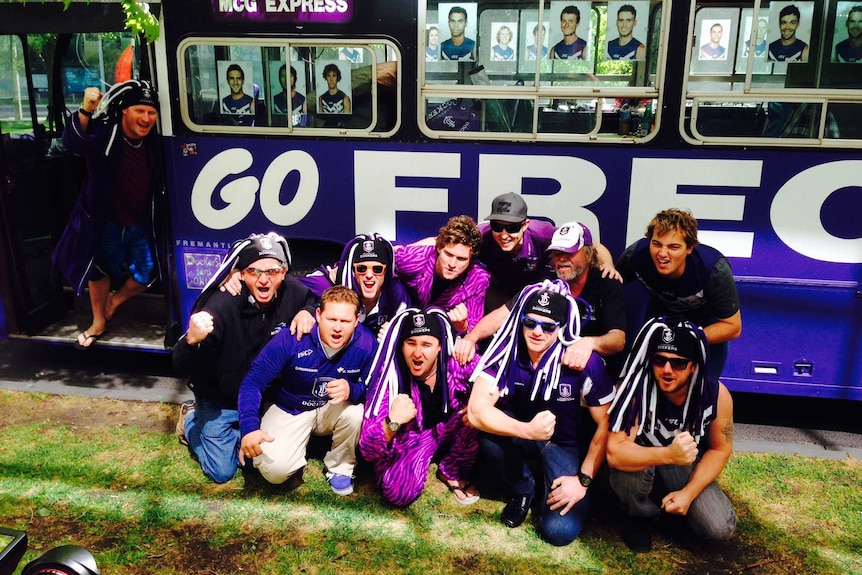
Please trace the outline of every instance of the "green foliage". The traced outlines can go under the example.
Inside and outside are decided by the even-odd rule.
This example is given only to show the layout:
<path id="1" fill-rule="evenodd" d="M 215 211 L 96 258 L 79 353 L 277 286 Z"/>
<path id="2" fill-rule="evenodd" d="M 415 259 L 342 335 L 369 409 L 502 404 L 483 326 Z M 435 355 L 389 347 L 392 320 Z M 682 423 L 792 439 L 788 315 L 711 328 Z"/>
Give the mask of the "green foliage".
<path id="1" fill-rule="evenodd" d="M 553 575 L 572 573 L 663 575 L 754 573 L 761 575 L 862 573 L 862 463 L 848 458 L 842 461 L 762 454 L 735 453 L 720 479 L 740 518 L 734 540 L 716 548 L 694 544 L 682 528 L 678 534 L 663 528 L 656 537 L 653 553 L 633 555 L 619 540 L 620 517 L 601 480 L 594 489 L 591 515 L 579 539 L 563 549 L 550 546 L 539 538 L 532 517 L 519 529 L 507 529 L 498 519 L 506 497 L 494 478 L 477 479 L 483 497 L 475 506 L 460 507 L 430 469 L 424 494 L 407 509 L 394 509 L 382 502 L 369 467 L 359 467 L 355 495 L 341 499 L 330 491 L 315 453 L 300 477 L 282 486 L 270 485 L 257 476 L 238 476 L 223 486 L 210 483 L 172 433 L 177 406 L 49 396 L 0 390 L 0 525 L 26 530 L 32 542 L 25 561 L 57 545 L 75 543 L 92 550 L 104 575 L 165 575 L 258 573 L 276 575 L 293 573 L 359 575 L 386 573 L 453 575 L 463 573 Z"/>
<path id="2" fill-rule="evenodd" d="M 159 24 L 154 15 L 150 14 L 147 3 L 138 3 L 137 0 L 122 0 L 122 4 L 126 15 L 126 26 L 136 34 L 143 34 L 148 42 L 154 42 L 158 39 L 160 31 Z"/>

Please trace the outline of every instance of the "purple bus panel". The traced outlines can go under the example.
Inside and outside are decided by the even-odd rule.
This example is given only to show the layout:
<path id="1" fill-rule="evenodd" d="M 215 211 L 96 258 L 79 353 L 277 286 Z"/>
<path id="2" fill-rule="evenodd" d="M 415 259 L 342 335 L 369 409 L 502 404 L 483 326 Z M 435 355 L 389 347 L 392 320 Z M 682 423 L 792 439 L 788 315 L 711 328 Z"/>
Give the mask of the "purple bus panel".
<path id="1" fill-rule="evenodd" d="M 434 235 L 450 214 L 467 214 L 481 220 L 487 214 L 494 196 L 511 191 L 524 194 L 531 218 L 544 218 L 556 224 L 574 220 L 583 222 L 615 255 L 644 234 L 646 225 L 656 212 L 669 207 L 689 208 L 699 220 L 699 240 L 722 251 L 732 262 L 742 301 L 743 336 L 732 343 L 724 379 L 732 389 L 862 400 L 858 332 L 862 302 L 857 296 L 862 266 L 862 218 L 847 216 L 858 213 L 862 161 L 852 154 L 709 151 L 694 159 L 682 152 L 622 148 L 524 147 L 441 143 L 415 144 L 259 139 L 208 138 L 167 139 L 176 260 L 180 265 L 182 306 L 186 314 L 214 263 L 213 254 L 223 253 L 231 242 L 252 232 L 278 231 L 291 238 L 346 241 L 356 233 L 378 232 L 401 244 Z"/>

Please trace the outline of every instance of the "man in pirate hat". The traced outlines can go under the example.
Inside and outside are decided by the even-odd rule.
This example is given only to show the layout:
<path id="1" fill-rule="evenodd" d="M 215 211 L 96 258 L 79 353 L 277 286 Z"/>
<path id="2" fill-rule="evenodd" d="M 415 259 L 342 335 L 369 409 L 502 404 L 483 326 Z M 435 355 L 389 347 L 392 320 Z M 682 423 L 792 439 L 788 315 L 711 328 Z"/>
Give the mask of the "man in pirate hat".
<path id="1" fill-rule="evenodd" d="M 54 265 L 80 296 L 88 288 L 93 317 L 90 326 L 78 335 L 75 347 L 87 351 L 106 333 L 110 321 L 122 303 L 144 292 L 160 273 L 154 243 L 152 205 L 156 191 L 160 188 L 158 145 L 155 128 L 158 116 L 158 95 L 148 81 L 130 80 L 114 86 L 104 95 L 95 87 L 86 87 L 80 108 L 68 117 L 62 139 L 68 151 L 86 158 L 88 175 L 53 255 Z M 111 293 L 111 278 L 124 276 L 124 268 L 129 269 L 125 281 L 116 292 Z"/>
<path id="2" fill-rule="evenodd" d="M 480 498 L 476 490 L 467 480 L 478 452 L 478 432 L 464 423 L 464 415 L 469 389 L 468 379 L 475 363 L 462 367 L 450 356 L 454 337 L 450 321 L 443 310 L 434 307 L 424 312 L 411 308 L 393 319 L 374 361 L 369 379 L 369 394 L 360 441 L 360 449 L 365 459 L 374 465 L 376 479 L 386 501 L 397 507 L 407 506 L 419 497 L 424 488 L 432 458 L 439 457 L 437 477 L 451 491 L 456 502 L 463 505 L 472 504 Z"/>
<path id="3" fill-rule="evenodd" d="M 172 357 L 175 370 L 180 376 L 186 376 L 196 399 L 181 406 L 176 435 L 199 462 L 205 475 L 217 483 L 227 482 L 235 476 L 239 462 L 240 435 L 237 403 L 240 385 L 253 360 L 268 341 L 282 330 L 289 331 L 294 338 L 309 332 L 314 325 L 315 297 L 308 289 L 286 273 L 290 262 L 290 253 L 286 240 L 277 234 L 271 233 L 267 235 L 253 235 L 236 243 L 195 304 L 187 330 L 174 347 Z M 216 288 L 223 276 L 237 269 L 242 279 L 242 289 L 238 298 Z"/>
<path id="4" fill-rule="evenodd" d="M 527 286 L 521 293 L 510 315 L 490 344 L 473 374 L 474 383 L 468 403 L 468 422 L 485 433 L 480 435 L 480 450 L 513 495 L 502 511 L 501 520 L 508 527 L 517 527 L 525 520 L 536 492 L 540 498 L 537 504 L 537 528 L 543 538 L 554 545 L 562 546 L 571 543 L 581 531 L 589 508 L 589 486 L 604 461 L 607 430 L 607 410 L 614 396 L 614 386 L 599 355 L 593 352 L 585 367 L 578 372 L 561 364 L 564 349 L 579 339 L 580 315 L 577 303 L 562 280 Z M 578 432 L 582 401 L 598 426 L 585 447 Z M 537 490 L 535 478 L 526 463 L 527 458 L 538 458 L 543 468 L 544 484 Z"/>
<path id="5" fill-rule="evenodd" d="M 733 448 L 732 398 L 726 387 L 709 375 L 709 345 L 705 331 L 688 321 L 663 316 L 648 321 L 641 330 L 625 363 L 622 382 L 610 411 L 610 430 L 607 449 L 611 485 L 627 518 L 623 527 L 623 541 L 635 552 L 651 551 L 653 529 L 662 512 L 683 517 L 690 530 L 699 537 L 710 540 L 727 540 L 734 534 L 736 517 L 730 502 L 715 481 L 727 463 Z"/>

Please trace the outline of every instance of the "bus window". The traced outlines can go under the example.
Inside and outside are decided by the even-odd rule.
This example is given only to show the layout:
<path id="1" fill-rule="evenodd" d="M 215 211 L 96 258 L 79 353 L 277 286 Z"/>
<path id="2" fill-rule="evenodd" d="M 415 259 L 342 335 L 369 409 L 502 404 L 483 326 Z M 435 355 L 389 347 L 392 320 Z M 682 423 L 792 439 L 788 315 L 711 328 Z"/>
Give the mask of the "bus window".
<path id="1" fill-rule="evenodd" d="M 623 141 L 633 142 L 649 140 L 649 133 L 624 133 L 618 129 L 621 110 L 612 106 L 614 102 L 653 100 L 659 98 L 663 2 L 650 0 L 599 2 L 565 0 L 544 2 L 526 0 L 491 4 L 470 2 L 448 3 L 429 1 L 420 4 L 419 60 L 421 73 L 420 107 L 425 113 L 419 124 L 429 137 L 470 137 L 463 132 L 481 132 L 493 139 Z M 461 110 L 466 108 L 480 117 L 468 121 L 470 129 L 451 128 Z"/>
<path id="2" fill-rule="evenodd" d="M 859 98 L 862 93 L 862 74 L 854 67 L 862 52 L 862 9 L 854 12 L 854 2 L 834 1 L 822 3 L 804 0 L 799 2 L 760 2 L 741 7 L 694 4 L 686 92 L 692 104 L 684 112 L 685 138 L 700 142 L 811 146 L 862 145 L 859 128 Z"/>
<path id="3" fill-rule="evenodd" d="M 4 59 L 11 67 L 11 81 L 0 83 L 0 100 L 11 103 L 11 108 L 7 108 L 8 112 L 0 115 L 0 132 L 5 137 L 20 138 L 28 135 L 32 137 L 33 133 L 33 123 L 30 112 L 30 99 L 28 95 L 27 78 L 25 67 L 25 50 L 18 36 L 2 35 L 0 39 L 0 53 Z M 48 78 L 43 70 L 42 77 Z M 46 99 L 47 94 L 45 93 L 42 100 Z"/>
<path id="4" fill-rule="evenodd" d="M 184 116 L 190 129 L 201 132 L 229 132 L 358 135 L 393 132 L 398 123 L 397 70 L 397 51 L 389 44 L 366 44 L 339 42 L 268 43 L 245 40 L 227 44 L 204 40 L 190 40 L 180 46 L 185 98 Z"/>

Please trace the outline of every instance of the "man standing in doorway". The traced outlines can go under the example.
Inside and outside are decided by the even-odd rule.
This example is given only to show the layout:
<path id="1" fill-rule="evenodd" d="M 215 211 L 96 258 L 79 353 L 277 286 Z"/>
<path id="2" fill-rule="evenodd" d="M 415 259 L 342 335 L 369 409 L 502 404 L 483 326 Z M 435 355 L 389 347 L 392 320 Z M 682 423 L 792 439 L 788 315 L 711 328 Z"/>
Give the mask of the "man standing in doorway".
<path id="1" fill-rule="evenodd" d="M 87 282 L 93 317 L 90 326 L 77 336 L 75 348 L 88 351 L 106 332 L 110 321 L 123 303 L 144 292 L 158 274 L 152 218 L 154 196 L 161 185 L 158 169 L 158 143 L 155 130 L 158 114 L 158 96 L 148 81 L 130 80 L 114 86 L 104 97 L 96 87 L 87 87 L 79 110 L 69 116 L 63 135 L 63 143 L 70 152 L 84 156 L 87 160 L 88 176 L 53 256 L 54 264 L 80 297 Z M 118 291 L 111 293 L 111 278 L 123 276 L 125 266 L 130 273 Z"/>

